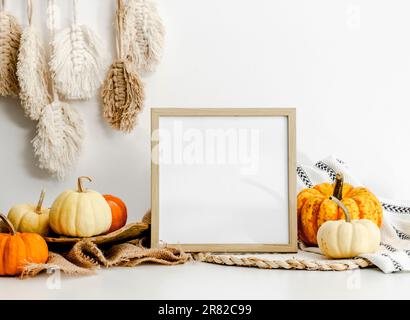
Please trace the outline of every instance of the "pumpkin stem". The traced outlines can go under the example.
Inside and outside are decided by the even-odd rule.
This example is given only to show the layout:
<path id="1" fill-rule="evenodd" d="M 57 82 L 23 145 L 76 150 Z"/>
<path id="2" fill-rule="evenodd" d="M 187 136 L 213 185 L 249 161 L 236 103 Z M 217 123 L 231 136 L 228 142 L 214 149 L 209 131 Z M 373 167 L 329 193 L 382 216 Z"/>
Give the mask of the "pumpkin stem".
<path id="1" fill-rule="evenodd" d="M 342 200 L 343 191 L 344 177 L 342 173 L 337 173 L 336 176 L 335 185 L 333 195 L 333 197 L 337 198 L 338 200 Z"/>
<path id="2" fill-rule="evenodd" d="M 347 208 L 340 200 L 333 196 L 329 196 L 331 197 L 329 199 L 335 202 L 343 211 L 346 218 L 346 222 L 351 222 L 351 217 L 349 212 Z"/>
<path id="3" fill-rule="evenodd" d="M 78 192 L 82 193 L 86 191 L 83 186 L 82 181 L 84 179 L 89 180 L 87 181 L 92 182 L 92 179 L 90 177 L 86 176 L 82 176 L 78 178 L 78 184 L 77 182 L 78 188 Z"/>
<path id="4" fill-rule="evenodd" d="M 46 190 L 42 189 L 38 203 L 35 211 L 36 211 L 37 214 L 41 214 L 42 207 L 45 197 L 45 191 Z"/>
<path id="5" fill-rule="evenodd" d="M 9 234 L 10 233 L 13 235 L 17 234 L 16 233 L 16 231 L 14 227 L 10 221 L 2 214 L 0 212 L 0 220 L 2 220 L 6 225 L 9 230 Z"/>

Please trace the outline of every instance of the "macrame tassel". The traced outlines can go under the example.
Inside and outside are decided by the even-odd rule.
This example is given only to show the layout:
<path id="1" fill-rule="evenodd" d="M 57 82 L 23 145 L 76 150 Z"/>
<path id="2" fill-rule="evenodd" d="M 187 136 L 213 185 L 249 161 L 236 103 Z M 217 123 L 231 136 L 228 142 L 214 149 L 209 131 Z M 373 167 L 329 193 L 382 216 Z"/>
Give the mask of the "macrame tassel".
<path id="1" fill-rule="evenodd" d="M 114 62 L 110 68 L 107 78 L 103 87 L 102 95 L 104 107 L 103 114 L 107 122 L 115 129 L 127 132 L 132 131 L 137 122 L 137 115 L 141 112 L 144 101 L 144 97 L 143 86 L 140 79 L 136 73 L 132 71 L 133 67 L 129 61 L 120 59 Z"/>
<path id="2" fill-rule="evenodd" d="M 35 155 L 38 160 L 40 168 L 48 170 L 52 174 L 62 180 L 68 171 L 78 159 L 81 149 L 84 136 L 84 124 L 80 113 L 66 103 L 59 101 L 58 94 L 55 88 L 52 80 L 51 84 L 53 95 L 53 102 L 44 108 L 41 114 L 37 127 L 37 135 L 32 141 Z M 52 36 L 54 34 L 55 26 L 55 5 L 54 0 L 48 0 L 49 24 Z"/>
<path id="3" fill-rule="evenodd" d="M 54 52 L 50 64 L 53 77 L 58 92 L 67 99 L 78 99 L 82 100 L 91 98 L 103 82 L 105 70 L 105 63 L 104 50 L 101 41 L 97 35 L 85 25 L 79 25 L 77 21 L 77 1 L 73 0 L 74 14 L 73 25 L 58 32 L 53 41 Z"/>
<path id="4" fill-rule="evenodd" d="M 77 159 L 80 153 L 84 134 L 82 117 L 76 110 L 67 104 L 56 100 L 45 108 L 39 121 L 37 127 L 37 134 L 33 141 L 34 152 L 38 160 L 40 169 L 45 169 L 58 178 L 63 179 L 70 168 Z"/>
<path id="5" fill-rule="evenodd" d="M 119 58 L 112 64 L 110 68 L 102 89 L 103 111 L 104 117 L 110 126 L 115 129 L 130 133 L 134 128 L 137 122 L 137 116 L 142 111 L 144 102 L 144 88 L 139 76 L 130 60 L 123 58 L 122 45 L 123 17 L 124 9 L 122 0 L 117 0 L 118 7 L 117 10 L 117 51 Z"/>
<path id="6" fill-rule="evenodd" d="M 20 46 L 21 28 L 15 17 L 5 12 L 4 11 L 4 0 L 0 0 L 1 7 L 0 10 L 0 96 L 18 96 L 19 92 L 19 86 L 16 73 L 17 65 L 17 59 L 18 51 Z"/>
<path id="7" fill-rule="evenodd" d="M 20 96 L 21 102 L 27 116 L 33 120 L 39 120 L 42 111 L 50 102 L 50 97 L 48 92 L 49 88 L 49 83 L 47 77 L 47 63 L 45 57 L 45 53 L 40 41 L 36 28 L 32 26 L 32 7 L 31 0 L 28 0 L 28 8 L 29 26 L 25 28 L 22 34 L 17 66 L 17 72 L 20 88 Z"/>
<path id="8" fill-rule="evenodd" d="M 129 0 L 124 12 L 124 51 L 126 55 L 130 55 L 136 66 L 139 71 L 152 72 L 159 63 L 162 57 L 163 53 L 165 33 L 165 29 L 154 2 L 150 0 Z"/>

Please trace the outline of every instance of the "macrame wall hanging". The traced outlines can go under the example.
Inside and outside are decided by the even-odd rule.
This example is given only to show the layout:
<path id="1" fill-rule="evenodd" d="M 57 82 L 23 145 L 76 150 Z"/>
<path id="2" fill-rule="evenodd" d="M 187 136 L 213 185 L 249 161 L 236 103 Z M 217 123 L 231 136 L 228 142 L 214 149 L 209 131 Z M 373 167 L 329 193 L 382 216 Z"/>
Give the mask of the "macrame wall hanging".
<path id="1" fill-rule="evenodd" d="M 0 96 L 18 96 L 19 92 L 19 86 L 16 73 L 17 63 L 17 57 L 20 44 L 21 28 L 15 17 L 5 12 L 5 0 L 0 0 Z"/>
<path id="2" fill-rule="evenodd" d="M 162 57 L 164 44 L 165 29 L 154 2 L 150 0 L 129 0 L 125 8 L 124 17 L 124 51 L 131 56 L 139 72 L 152 72 L 159 63 Z"/>
<path id="3" fill-rule="evenodd" d="M 51 99 L 49 93 L 49 81 L 47 71 L 48 68 L 45 56 L 45 51 L 41 44 L 38 31 L 32 24 L 33 11 L 32 0 L 27 0 L 27 5 L 28 25 L 23 31 L 21 38 L 20 48 L 18 56 L 17 72 L 20 88 L 20 98 L 23 109 L 24 108 L 26 116 L 33 120 L 39 120 L 41 114 L 45 107 L 50 103 Z"/>
<path id="4" fill-rule="evenodd" d="M 131 132 L 134 128 L 137 122 L 137 116 L 142 111 L 144 100 L 144 89 L 136 68 L 131 56 L 124 52 L 123 47 L 124 14 L 125 10 L 123 0 L 117 0 L 116 22 L 117 30 L 116 40 L 117 44 L 117 58 L 110 67 L 102 89 L 103 111 L 104 118 L 112 128 L 126 132 Z"/>
<path id="5" fill-rule="evenodd" d="M 53 78 L 58 92 L 66 99 L 88 99 L 92 97 L 103 82 L 105 73 L 105 59 L 104 55 L 105 51 L 99 37 L 89 28 L 85 25 L 79 24 L 78 19 L 78 0 L 72 0 L 73 12 L 73 20 L 71 26 L 60 31 L 56 35 L 53 41 L 54 50 L 50 65 Z"/>
<path id="6" fill-rule="evenodd" d="M 52 80 L 51 83 L 53 100 L 43 111 L 37 126 L 37 136 L 32 140 L 35 154 L 39 162 L 39 167 L 47 170 L 55 176 L 61 179 L 77 160 L 81 150 L 84 135 L 83 122 L 81 115 L 71 106 L 59 100 L 59 97 Z M 48 0 L 48 24 L 51 31 L 52 38 L 54 38 L 56 28 L 55 13 L 55 0 Z"/>
<path id="7" fill-rule="evenodd" d="M 108 124 L 115 129 L 125 132 L 131 132 L 136 125 L 138 117 L 144 106 L 144 88 L 139 73 L 154 71 L 162 56 L 165 30 L 154 3 L 150 0 L 128 0 L 125 5 L 124 0 L 116 0 L 116 49 L 117 57 L 110 67 L 104 80 L 105 66 L 104 49 L 98 36 L 89 28 L 78 21 L 79 0 L 72 0 L 73 14 L 71 26 L 56 33 L 56 7 L 55 0 L 48 0 L 48 25 L 52 39 L 51 44 L 51 57 L 48 64 L 46 52 L 42 46 L 39 33 L 33 25 L 33 0 L 27 0 L 28 25 L 22 31 L 15 17 L 5 12 L 5 0 L 0 0 L 0 96 L 19 96 L 27 117 L 37 122 L 37 133 L 32 142 L 39 167 L 62 179 L 79 157 L 84 136 L 84 124 L 80 113 L 70 105 L 60 100 L 82 100 L 91 98 L 102 84 L 103 116 Z"/>

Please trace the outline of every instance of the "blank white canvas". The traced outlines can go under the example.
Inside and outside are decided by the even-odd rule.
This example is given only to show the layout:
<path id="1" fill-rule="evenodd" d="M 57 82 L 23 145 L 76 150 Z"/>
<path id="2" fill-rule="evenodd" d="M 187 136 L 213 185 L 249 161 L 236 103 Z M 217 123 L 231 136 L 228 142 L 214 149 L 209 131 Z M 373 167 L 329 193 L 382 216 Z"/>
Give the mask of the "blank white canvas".
<path id="1" fill-rule="evenodd" d="M 247 117 L 243 116 L 177 117 L 166 116 L 159 119 L 160 136 L 159 141 L 160 158 L 159 169 L 159 239 L 166 243 L 179 244 L 289 244 L 288 193 L 288 126 L 287 117 Z M 211 133 L 231 133 L 230 138 L 217 140 L 226 142 L 225 148 L 212 144 Z"/>

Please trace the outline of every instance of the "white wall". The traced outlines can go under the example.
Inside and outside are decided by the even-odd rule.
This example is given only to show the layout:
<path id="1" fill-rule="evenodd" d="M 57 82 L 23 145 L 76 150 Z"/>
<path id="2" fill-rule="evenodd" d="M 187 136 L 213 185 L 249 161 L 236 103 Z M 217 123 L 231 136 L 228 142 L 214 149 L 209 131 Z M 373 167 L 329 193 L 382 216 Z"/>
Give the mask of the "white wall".
<path id="1" fill-rule="evenodd" d="M 332 153 L 350 163 L 352 169 L 379 195 L 399 199 L 410 198 L 410 173 L 406 168 L 410 160 L 409 137 L 410 89 L 410 2 L 405 0 L 363 0 L 341 1 L 315 0 L 157 0 L 167 29 L 167 45 L 163 63 L 155 74 L 145 79 L 147 97 L 145 110 L 140 119 L 140 126 L 130 135 L 114 132 L 103 122 L 98 99 L 75 105 L 83 112 L 88 130 L 83 153 L 77 167 L 65 181 L 58 182 L 48 178 L 47 174 L 36 168 L 30 143 L 35 133 L 35 123 L 25 119 L 18 101 L 0 98 L 0 140 L 2 153 L 0 159 L 0 209 L 6 211 L 12 205 L 19 202 L 35 201 L 41 188 L 46 187 L 49 193 L 48 204 L 63 189 L 74 186 L 77 175 L 91 175 L 95 180 L 93 187 L 102 192 L 116 194 L 129 204 L 131 219 L 139 218 L 150 205 L 150 140 L 149 106 L 207 107 L 224 106 L 235 107 L 294 106 L 298 108 L 298 152 L 300 161 L 313 161 Z M 80 0 L 81 19 L 95 28 L 107 42 L 107 46 L 114 52 L 112 17 L 115 0 Z M 7 6 L 19 19 L 24 19 L 24 0 L 6 0 Z M 37 0 L 35 23 L 44 29 L 46 0 Z M 61 25 L 66 25 L 69 18 L 68 1 L 57 0 L 65 9 Z"/>

